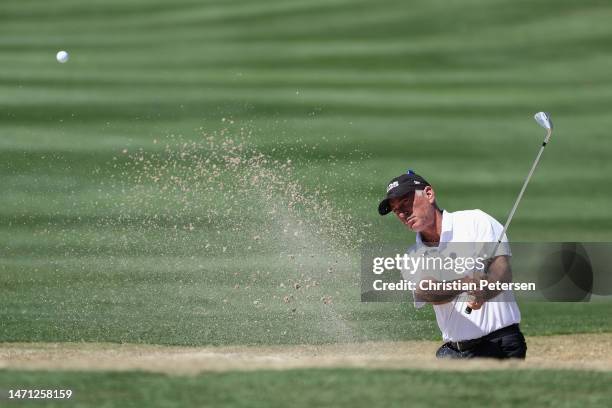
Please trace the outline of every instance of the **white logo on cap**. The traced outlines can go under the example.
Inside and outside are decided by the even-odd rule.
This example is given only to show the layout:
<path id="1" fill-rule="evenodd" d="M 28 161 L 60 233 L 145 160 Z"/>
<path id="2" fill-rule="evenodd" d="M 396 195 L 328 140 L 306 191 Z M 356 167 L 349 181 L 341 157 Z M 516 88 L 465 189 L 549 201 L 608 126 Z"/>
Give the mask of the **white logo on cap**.
<path id="1" fill-rule="evenodd" d="M 412 181 L 415 183 L 413 184 L 422 184 L 418 181 L 416 180 Z"/>
<path id="2" fill-rule="evenodd" d="M 394 182 L 388 185 L 387 189 L 387 193 L 392 189 L 395 187 L 397 187 L 399 185 L 398 181 L 394 181 Z"/>

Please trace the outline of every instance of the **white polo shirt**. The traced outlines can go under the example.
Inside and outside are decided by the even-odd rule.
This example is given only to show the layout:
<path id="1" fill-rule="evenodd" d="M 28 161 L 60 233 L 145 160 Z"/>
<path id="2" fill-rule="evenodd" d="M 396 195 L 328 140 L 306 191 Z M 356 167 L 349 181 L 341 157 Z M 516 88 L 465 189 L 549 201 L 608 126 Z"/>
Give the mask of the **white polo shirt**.
<path id="1" fill-rule="evenodd" d="M 511 291 L 503 291 L 495 297 L 485 302 L 479 310 L 473 310 L 470 315 L 465 313 L 467 296 L 463 294 L 459 296 L 453 301 L 438 305 L 433 305 L 438 325 L 442 333 L 444 341 L 460 341 L 478 338 L 504 327 L 520 322 L 520 312 Z M 443 211 L 440 243 L 455 242 L 477 243 L 492 242 L 497 242 L 503 229 L 502 225 L 493 218 L 481 210 L 467 210 L 454 212 Z M 511 255 L 508 246 L 501 245 L 496 255 Z M 419 233 L 416 238 L 419 247 L 423 244 Z M 421 307 L 426 303 L 414 301 L 416 308 Z M 475 246 L 474 253 L 470 256 L 479 257 Z M 505 233 L 502 242 L 508 242 Z"/>

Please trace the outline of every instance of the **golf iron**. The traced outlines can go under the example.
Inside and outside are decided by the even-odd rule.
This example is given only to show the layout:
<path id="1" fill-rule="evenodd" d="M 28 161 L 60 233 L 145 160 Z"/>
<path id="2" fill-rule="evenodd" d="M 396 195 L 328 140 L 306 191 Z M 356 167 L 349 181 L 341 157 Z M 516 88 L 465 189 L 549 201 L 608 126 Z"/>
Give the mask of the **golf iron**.
<path id="1" fill-rule="evenodd" d="M 539 125 L 546 129 L 546 135 L 538 153 L 519 193 L 497 242 L 491 254 L 494 255 L 499 247 L 518 206 L 522 198 L 528 184 L 536 168 L 545 148 L 549 141 L 553 130 L 553 125 L 549 114 L 545 112 L 539 112 L 534 115 L 534 118 Z M 465 308 L 465 314 L 470 314 L 472 310 L 469 306 Z"/>

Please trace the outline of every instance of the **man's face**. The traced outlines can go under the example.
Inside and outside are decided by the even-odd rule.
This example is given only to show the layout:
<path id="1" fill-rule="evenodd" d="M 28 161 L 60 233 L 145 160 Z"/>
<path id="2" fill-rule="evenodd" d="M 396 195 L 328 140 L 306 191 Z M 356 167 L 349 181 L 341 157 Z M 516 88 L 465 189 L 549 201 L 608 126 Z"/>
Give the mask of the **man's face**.
<path id="1" fill-rule="evenodd" d="M 405 196 L 398 198 L 390 199 L 390 205 L 391 209 L 402 223 L 415 232 L 420 232 L 435 222 L 435 217 L 434 194 L 431 187 L 426 187 L 425 190 L 412 192 Z"/>

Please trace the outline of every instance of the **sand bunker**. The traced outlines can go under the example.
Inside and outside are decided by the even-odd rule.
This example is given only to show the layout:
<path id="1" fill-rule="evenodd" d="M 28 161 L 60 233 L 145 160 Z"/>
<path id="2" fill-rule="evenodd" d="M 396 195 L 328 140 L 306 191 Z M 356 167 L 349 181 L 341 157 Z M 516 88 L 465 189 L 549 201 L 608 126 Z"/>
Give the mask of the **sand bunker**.
<path id="1" fill-rule="evenodd" d="M 0 343 L 0 368 L 43 370 L 123 371 L 136 370 L 174 374 L 194 374 L 205 371 L 217 371 L 329 367 L 400 368 L 463 370 L 486 369 L 553 369 L 612 370 L 612 356 L 609 352 L 612 346 L 612 334 L 603 333 L 538 337 L 528 337 L 528 357 L 526 361 L 509 361 L 503 362 L 487 360 L 455 361 L 440 361 L 435 359 L 434 354 L 440 343 L 429 341 L 380 342 L 323 345 L 280 346 L 182 347 L 126 344 L 92 343 Z"/>

